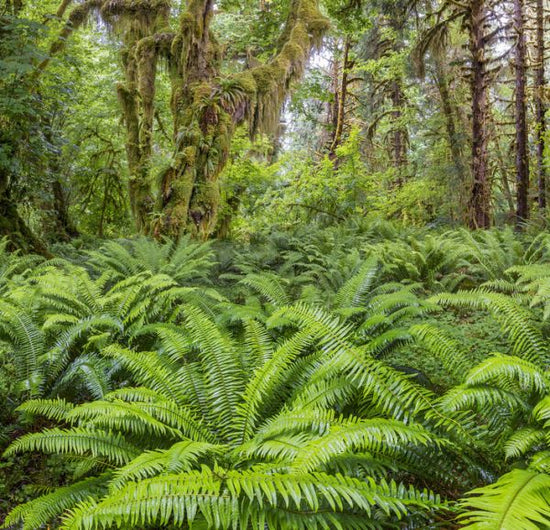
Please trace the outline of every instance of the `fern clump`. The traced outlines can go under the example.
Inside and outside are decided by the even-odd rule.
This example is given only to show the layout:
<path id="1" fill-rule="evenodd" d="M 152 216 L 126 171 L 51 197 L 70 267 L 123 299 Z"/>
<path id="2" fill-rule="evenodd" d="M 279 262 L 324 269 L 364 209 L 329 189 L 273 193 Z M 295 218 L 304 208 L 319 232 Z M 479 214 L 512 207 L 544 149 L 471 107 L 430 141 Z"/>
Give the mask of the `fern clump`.
<path id="1" fill-rule="evenodd" d="M 45 261 L 0 252 L 0 262 L 5 269 L 0 306 L 1 393 L 9 397 L 2 439 L 5 462 L 25 461 L 23 454 L 38 455 L 45 464 L 44 483 L 11 505 L 3 525 L 33 530 L 48 525 L 57 528 L 334 528 L 427 528 L 460 524 L 473 528 L 530 528 L 548 524 L 548 503 L 550 393 L 546 282 L 548 274 L 546 239 L 524 240 L 512 233 L 399 233 L 390 225 L 352 231 L 348 226 L 303 234 L 272 234 L 247 246 L 206 244 L 183 239 L 178 244 L 145 240 L 108 242 L 98 249 Z"/>

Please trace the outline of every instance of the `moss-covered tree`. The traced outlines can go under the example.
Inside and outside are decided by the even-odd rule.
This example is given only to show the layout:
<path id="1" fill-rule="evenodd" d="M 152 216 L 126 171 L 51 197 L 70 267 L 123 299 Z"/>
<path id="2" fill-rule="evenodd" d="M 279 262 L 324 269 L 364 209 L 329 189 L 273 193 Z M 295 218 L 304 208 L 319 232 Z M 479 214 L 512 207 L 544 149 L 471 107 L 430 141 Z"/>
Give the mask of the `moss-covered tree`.
<path id="1" fill-rule="evenodd" d="M 292 0 L 276 53 L 270 61 L 237 74 L 225 77 L 221 75 L 222 52 L 211 29 L 215 6 L 213 0 L 189 0 L 179 16 L 178 28 L 174 31 L 170 27 L 170 16 L 175 5 L 168 0 L 88 0 L 72 9 L 60 39 L 54 46 L 53 52 L 59 49 L 72 31 L 84 23 L 92 13 L 97 12 L 122 42 L 122 62 L 124 81 L 117 89 L 127 132 L 127 155 L 130 174 L 130 201 L 138 229 L 143 232 L 175 236 L 187 231 L 204 238 L 214 232 L 220 203 L 218 177 L 226 163 L 235 128 L 247 120 L 251 134 L 274 131 L 284 101 L 292 85 L 302 74 L 309 55 L 328 27 L 328 20 L 319 12 L 317 0 Z M 159 60 L 164 60 L 170 69 L 172 85 L 171 107 L 174 123 L 174 156 L 160 176 L 159 196 L 155 198 L 150 162 L 153 143 L 153 124 L 155 109 L 155 82 Z"/>
<path id="2" fill-rule="evenodd" d="M 24 178 L 32 173 L 33 167 L 43 154 L 44 146 L 41 137 L 37 132 L 39 119 L 43 109 L 33 90 L 31 76 L 33 65 L 38 55 L 36 40 L 40 27 L 21 17 L 24 2 L 15 0 L 0 4 L 0 237 L 8 236 L 11 247 L 33 252 L 48 254 L 43 243 L 35 236 L 21 216 L 18 207 L 21 197 L 20 192 Z"/>

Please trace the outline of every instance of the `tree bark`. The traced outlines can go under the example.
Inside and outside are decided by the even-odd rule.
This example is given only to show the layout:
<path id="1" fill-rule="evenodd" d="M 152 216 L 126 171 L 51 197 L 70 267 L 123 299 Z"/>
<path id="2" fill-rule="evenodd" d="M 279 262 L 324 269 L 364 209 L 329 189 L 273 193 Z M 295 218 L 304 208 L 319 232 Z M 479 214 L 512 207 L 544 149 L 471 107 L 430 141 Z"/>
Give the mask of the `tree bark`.
<path id="1" fill-rule="evenodd" d="M 435 78 L 441 100 L 441 107 L 445 120 L 445 124 L 451 156 L 456 176 L 459 193 L 459 199 L 461 214 L 464 215 L 465 205 L 464 190 L 467 180 L 467 169 L 463 157 L 463 140 L 457 129 L 455 110 L 453 106 L 449 89 L 449 82 L 446 69 L 441 57 L 434 52 Z"/>
<path id="2" fill-rule="evenodd" d="M 329 149 L 329 156 L 332 160 L 336 158 L 336 150 L 341 142 L 345 119 L 345 108 L 347 96 L 347 91 L 349 72 L 348 73 L 349 63 L 349 55 L 351 44 L 351 40 L 349 36 L 346 36 L 344 44 L 342 64 L 342 72 L 340 86 L 336 93 L 337 109 L 336 107 L 335 125 L 331 143 Z"/>
<path id="3" fill-rule="evenodd" d="M 488 78 L 485 54 L 485 40 L 484 29 L 486 13 L 486 7 L 485 0 L 471 0 L 469 15 L 469 46 L 472 63 L 472 82 L 471 86 L 472 98 L 472 173 L 473 183 L 469 203 L 469 226 L 474 229 L 482 229 L 489 228 L 491 224 L 491 193 L 488 169 L 488 132 L 487 128 L 488 114 L 488 107 L 487 90 Z"/>
<path id="4" fill-rule="evenodd" d="M 515 70 L 516 74 L 515 87 L 515 126 L 516 130 L 515 145 L 515 157 L 517 188 L 516 228 L 520 228 L 529 217 L 529 171 L 527 145 L 526 96 L 526 46 L 523 7 L 523 0 L 514 0 L 514 6 L 513 21 L 516 33 L 515 58 Z"/>
<path id="5" fill-rule="evenodd" d="M 303 73 L 311 49 L 328 27 L 327 21 L 318 10 L 317 0 L 292 0 L 287 21 L 280 40 L 277 54 L 269 63 L 251 68 L 233 76 L 222 83 L 219 78 L 220 58 L 219 48 L 210 30 L 214 7 L 214 0 L 191 0 L 185 13 L 181 15 L 180 28 L 171 50 L 176 54 L 177 69 L 172 79 L 172 111 L 174 116 L 175 156 L 171 166 L 162 175 L 160 200 L 161 210 L 154 233 L 177 237 L 185 230 L 202 239 L 209 237 L 215 230 L 220 204 L 219 176 L 226 164 L 235 128 L 247 118 L 251 135 L 259 131 L 271 133 L 279 126 L 281 108 L 292 85 Z"/>
<path id="6" fill-rule="evenodd" d="M 538 204 L 540 212 L 544 214 L 546 207 L 546 167 L 544 155 L 545 147 L 546 123 L 546 106 L 544 102 L 544 91 L 546 87 L 545 74 L 544 11 L 544 7 L 543 0 L 536 0 L 536 51 L 535 84 L 535 116 L 536 126 L 535 130 L 536 138 L 536 147 L 538 198 Z"/>

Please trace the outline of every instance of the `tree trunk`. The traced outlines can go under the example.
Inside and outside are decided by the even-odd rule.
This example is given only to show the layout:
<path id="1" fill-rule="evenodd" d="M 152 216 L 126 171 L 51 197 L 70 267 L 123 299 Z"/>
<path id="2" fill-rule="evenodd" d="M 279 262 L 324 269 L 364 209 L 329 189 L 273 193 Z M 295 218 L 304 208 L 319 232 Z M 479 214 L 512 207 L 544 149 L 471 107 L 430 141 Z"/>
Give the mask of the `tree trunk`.
<path id="1" fill-rule="evenodd" d="M 213 13 L 213 0 L 192 0 L 188 6 L 188 12 L 183 15 L 180 22 L 178 69 L 172 80 L 172 107 L 176 152 L 174 163 L 163 175 L 161 190 L 161 199 L 163 216 L 161 224 L 156 226 L 156 232 L 176 237 L 186 229 L 204 239 L 213 231 L 216 223 L 220 197 L 217 179 L 226 162 L 233 130 L 231 116 L 223 110 L 221 100 L 216 93 L 218 88 L 213 81 L 218 72 L 219 51 L 215 42 L 211 40 L 210 23 Z"/>
<path id="2" fill-rule="evenodd" d="M 337 103 L 335 121 L 335 125 L 331 143 L 329 149 L 329 157 L 332 159 L 336 159 L 336 150 L 341 142 L 345 119 L 345 108 L 347 96 L 347 89 L 349 73 L 348 71 L 349 65 L 349 55 L 351 44 L 351 40 L 349 36 L 346 36 L 344 44 L 342 64 L 342 72 L 340 85 L 336 92 L 336 101 Z"/>
<path id="3" fill-rule="evenodd" d="M 538 203 L 541 214 L 544 214 L 546 207 L 546 167 L 544 155 L 545 147 L 546 121 L 545 118 L 546 110 L 546 106 L 544 102 L 544 91 L 546 87 L 545 74 L 545 63 L 544 24 L 544 7 L 543 0 L 536 0 L 536 47 L 535 90 L 536 150 L 538 186 Z"/>
<path id="4" fill-rule="evenodd" d="M 515 52 L 515 69 L 516 73 L 515 92 L 515 124 L 516 132 L 515 149 L 516 153 L 515 162 L 516 166 L 517 194 L 516 228 L 520 228 L 529 217 L 529 174 L 527 144 L 526 99 L 526 67 L 525 63 L 526 51 L 526 46 L 523 11 L 523 0 L 514 0 L 514 9 L 513 18 L 517 39 Z"/>
<path id="5" fill-rule="evenodd" d="M 393 164 L 396 170 L 397 177 L 396 182 L 397 186 L 401 186 L 404 181 L 404 169 L 407 163 L 407 134 L 401 122 L 403 115 L 404 97 L 401 85 L 401 79 L 395 79 L 392 84 L 391 93 L 392 107 L 393 105 L 392 115 L 394 131 L 393 132 Z"/>
<path id="6" fill-rule="evenodd" d="M 123 65 L 125 77 L 125 83 L 117 87 L 118 98 L 122 109 L 126 131 L 126 148 L 129 172 L 129 196 L 131 208 L 138 232 L 149 233 L 151 225 L 151 216 L 155 207 L 155 199 L 153 194 L 151 178 L 151 162 L 155 108 L 154 104 L 157 63 L 160 48 L 162 44 L 161 36 L 144 35 L 140 40 L 129 39 L 123 52 Z"/>
<path id="7" fill-rule="evenodd" d="M 55 226 L 54 230 L 56 239 L 63 241 L 68 241 L 73 238 L 79 236 L 79 232 L 73 224 L 69 216 L 68 210 L 67 197 L 61 181 L 57 177 L 52 183 L 53 207 L 54 218 Z"/>
<path id="8" fill-rule="evenodd" d="M 17 209 L 17 205 L 11 196 L 9 184 L 10 180 L 9 176 L 0 169 L 0 238 L 7 237 L 9 241 L 9 248 L 13 250 L 21 250 L 26 253 L 34 253 L 42 255 L 46 257 L 51 257 L 51 255 L 43 243 L 32 232 L 21 217 Z"/>
<path id="9" fill-rule="evenodd" d="M 466 209 L 463 189 L 464 191 L 467 180 L 467 169 L 463 157 L 463 141 L 461 136 L 457 130 L 455 111 L 452 102 L 449 90 L 449 83 L 446 69 L 441 57 L 436 52 L 434 55 L 435 73 L 435 77 L 441 100 L 441 107 L 445 120 L 445 124 L 451 156 L 456 176 L 457 184 L 459 191 L 459 205 L 462 216 Z"/>
<path id="10" fill-rule="evenodd" d="M 488 133 L 487 129 L 488 111 L 487 86 L 488 82 L 487 67 L 485 57 L 485 41 L 484 29 L 486 14 L 485 0 L 472 0 L 470 7 L 469 28 L 470 32 L 469 39 L 469 47 L 471 55 L 472 65 L 472 171 L 473 182 L 469 204 L 470 216 L 469 223 L 471 228 L 476 229 L 480 228 L 484 229 L 490 227 L 491 223 L 490 211 L 491 191 L 488 170 Z"/>

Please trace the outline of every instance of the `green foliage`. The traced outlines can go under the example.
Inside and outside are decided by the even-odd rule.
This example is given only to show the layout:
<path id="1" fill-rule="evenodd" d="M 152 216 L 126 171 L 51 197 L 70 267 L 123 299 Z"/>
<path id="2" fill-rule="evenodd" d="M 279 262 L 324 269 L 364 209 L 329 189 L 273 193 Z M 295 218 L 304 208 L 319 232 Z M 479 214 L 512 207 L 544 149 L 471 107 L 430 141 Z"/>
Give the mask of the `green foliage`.
<path id="1" fill-rule="evenodd" d="M 463 502 L 469 511 L 462 518 L 467 528 L 476 529 L 495 528 L 521 528 L 527 530 L 534 530 L 550 524 L 550 476 L 526 470 L 515 470 L 500 478 L 495 484 L 474 490 L 470 492 L 472 496 Z"/>
<path id="2" fill-rule="evenodd" d="M 547 255 L 541 240 L 515 239 L 517 265 L 502 264 L 513 288 L 505 293 L 492 271 L 480 264 L 508 251 L 486 239 L 467 239 L 462 232 L 400 234 L 391 224 L 382 223 L 312 231 L 308 234 L 276 232 L 260 235 L 251 245 L 203 244 L 184 239 L 177 244 L 145 240 L 110 242 L 96 250 L 67 253 L 71 261 L 57 258 L 28 267 L 28 258 L 5 253 L 0 319 L 3 383 L 13 405 L 5 414 L 18 436 L 6 431 L 4 458 L 11 467 L 27 453 L 39 453 L 54 487 L 32 493 L 22 489 L 4 524 L 33 529 L 46 523 L 61 528 L 155 527 L 252 528 L 340 528 L 445 527 L 457 514 L 465 524 L 498 529 L 497 520 L 509 520 L 518 527 L 549 516 L 544 482 L 550 469 L 548 337 L 540 302 L 533 305 L 523 286 L 543 277 Z M 474 326 L 495 328 L 495 337 L 465 339 Z M 475 344 L 483 345 L 481 353 L 470 351 Z"/>

